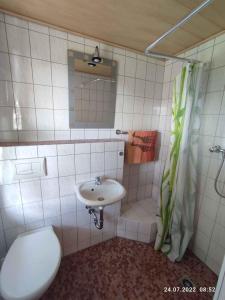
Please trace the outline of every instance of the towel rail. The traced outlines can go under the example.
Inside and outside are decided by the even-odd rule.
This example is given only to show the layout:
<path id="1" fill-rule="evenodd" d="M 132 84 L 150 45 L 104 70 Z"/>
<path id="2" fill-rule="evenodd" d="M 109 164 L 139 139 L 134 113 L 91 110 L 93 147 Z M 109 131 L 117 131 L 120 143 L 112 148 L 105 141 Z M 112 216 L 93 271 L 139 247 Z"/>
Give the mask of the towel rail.
<path id="1" fill-rule="evenodd" d="M 124 131 L 117 129 L 116 132 L 117 135 L 124 134 L 128 134 L 128 131 Z"/>

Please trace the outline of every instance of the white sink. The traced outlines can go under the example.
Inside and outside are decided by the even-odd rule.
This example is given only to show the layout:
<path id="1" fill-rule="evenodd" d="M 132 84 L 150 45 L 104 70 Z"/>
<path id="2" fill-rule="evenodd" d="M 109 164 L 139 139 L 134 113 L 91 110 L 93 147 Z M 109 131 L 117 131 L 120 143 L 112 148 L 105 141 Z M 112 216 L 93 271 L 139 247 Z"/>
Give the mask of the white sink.
<path id="1" fill-rule="evenodd" d="M 126 191 L 124 187 L 118 182 L 116 180 L 110 179 L 102 179 L 101 184 L 97 185 L 95 181 L 90 181 L 79 184 L 76 187 L 76 193 L 79 200 L 86 205 L 91 207 L 96 206 L 105 206 L 116 202 L 120 200 L 126 195 Z"/>

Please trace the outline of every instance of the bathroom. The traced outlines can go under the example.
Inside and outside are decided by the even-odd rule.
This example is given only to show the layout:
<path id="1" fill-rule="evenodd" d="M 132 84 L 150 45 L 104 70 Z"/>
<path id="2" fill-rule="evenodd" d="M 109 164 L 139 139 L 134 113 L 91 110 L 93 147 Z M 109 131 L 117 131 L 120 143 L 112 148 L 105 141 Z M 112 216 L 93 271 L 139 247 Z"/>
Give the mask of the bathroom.
<path id="1" fill-rule="evenodd" d="M 0 280 L 1 299 L 91 299 L 95 300 L 128 299 L 225 299 L 225 185 L 225 170 L 223 165 L 225 144 L 225 16 L 225 5 L 222 0 L 194 1 L 150 0 L 138 1 L 62 1 L 54 0 L 38 1 L 0 0 L 0 257 L 1 261 Z M 195 137 L 194 142 L 182 134 L 182 142 L 179 150 L 176 182 L 172 192 L 185 196 L 176 198 L 183 202 L 171 206 L 170 227 L 163 227 L 163 215 L 167 213 L 167 189 L 162 189 L 166 179 L 166 167 L 172 172 L 171 161 L 177 161 L 171 156 L 176 129 L 186 131 L 188 137 Z M 182 126 L 176 128 L 175 115 L 177 94 L 188 108 L 185 112 Z M 182 230 L 174 231 L 176 218 L 180 212 Z M 182 78 L 189 88 L 181 89 Z M 195 164 L 186 155 L 191 151 Z M 178 239 L 182 245 L 176 254 Z M 167 246 L 174 250 L 167 253 Z M 183 118 L 183 109 L 180 114 L 178 118 Z M 110 100 L 104 101 L 107 94 Z"/>

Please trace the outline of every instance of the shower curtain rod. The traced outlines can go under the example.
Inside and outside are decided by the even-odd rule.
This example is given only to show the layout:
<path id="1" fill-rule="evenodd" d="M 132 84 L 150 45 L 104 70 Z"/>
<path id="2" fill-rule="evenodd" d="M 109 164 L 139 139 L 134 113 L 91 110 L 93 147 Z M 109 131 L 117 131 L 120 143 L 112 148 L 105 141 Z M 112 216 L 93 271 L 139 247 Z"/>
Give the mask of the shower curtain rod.
<path id="1" fill-rule="evenodd" d="M 160 58 L 173 59 L 188 62 L 198 62 L 198 61 L 191 59 L 179 57 L 177 56 L 169 55 L 161 53 L 150 51 L 153 48 L 160 42 L 164 39 L 169 35 L 176 31 L 176 30 L 188 21 L 195 15 L 203 9 L 212 3 L 215 0 L 208 0 L 204 1 L 198 6 L 185 16 L 176 24 L 152 43 L 145 49 L 145 55 Z"/>

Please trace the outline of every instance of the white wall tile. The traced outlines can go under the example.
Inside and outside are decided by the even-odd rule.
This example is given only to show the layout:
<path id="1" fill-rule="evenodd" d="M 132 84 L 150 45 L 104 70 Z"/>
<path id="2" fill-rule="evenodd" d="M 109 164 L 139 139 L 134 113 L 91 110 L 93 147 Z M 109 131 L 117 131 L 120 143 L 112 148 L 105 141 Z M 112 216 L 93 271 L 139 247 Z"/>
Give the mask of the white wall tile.
<path id="1" fill-rule="evenodd" d="M 19 142 L 24 141 L 22 142 L 26 141 L 24 142 L 30 141 L 28 142 L 37 141 L 38 139 L 38 135 L 37 131 L 33 130 L 35 131 L 28 130 L 30 131 L 25 130 L 21 130 L 20 132 L 19 130 Z"/>
<path id="2" fill-rule="evenodd" d="M 40 157 L 51 156 L 55 156 L 57 155 L 56 146 L 57 145 L 39 145 L 38 148 L 38 156 Z"/>
<path id="3" fill-rule="evenodd" d="M 49 28 L 46 26 L 31 22 L 29 22 L 29 29 L 35 31 L 42 33 L 49 34 Z"/>
<path id="4" fill-rule="evenodd" d="M 90 153 L 90 143 L 77 143 L 79 144 L 75 144 L 75 154 L 81 154 Z"/>
<path id="5" fill-rule="evenodd" d="M 12 83 L 7 81 L 0 81 L 0 106 L 10 106 L 10 107 L 14 106 L 13 88 Z"/>
<path id="6" fill-rule="evenodd" d="M 12 16 L 5 14 L 5 21 L 6 23 L 14 25 L 20 27 L 24 28 L 28 28 L 28 22 L 17 17 L 13 16 Z"/>
<path id="7" fill-rule="evenodd" d="M 7 52 L 8 50 L 7 42 L 6 33 L 5 24 L 1 22 L 0 23 L 0 51 Z"/>
<path id="8" fill-rule="evenodd" d="M 15 205 L 15 206 L 7 208 L 2 209 L 1 212 L 3 225 L 4 229 L 8 229 L 19 226 L 24 224 L 24 220 L 22 206 L 20 205 Z"/>
<path id="9" fill-rule="evenodd" d="M 68 89 L 67 88 L 53 87 L 53 93 L 54 109 L 68 109 L 69 105 L 68 93 Z"/>
<path id="10" fill-rule="evenodd" d="M 55 131 L 53 130 L 46 130 L 42 131 L 37 131 L 37 140 L 40 141 L 53 141 L 55 138 Z"/>
<path id="11" fill-rule="evenodd" d="M 225 242 L 224 238 L 225 232 L 225 227 L 222 226 L 218 224 L 216 224 L 213 231 L 212 237 L 212 241 L 218 244 L 222 247 L 225 248 Z"/>
<path id="12" fill-rule="evenodd" d="M 96 129 L 85 129 L 85 139 L 98 139 L 98 134 L 100 132 Z"/>
<path id="13" fill-rule="evenodd" d="M 36 202 L 40 202 L 42 199 L 40 181 L 38 180 L 34 180 L 36 181 L 23 182 L 20 184 L 21 190 L 21 195 L 23 204 L 27 203 Z"/>
<path id="14" fill-rule="evenodd" d="M 220 117 L 219 115 L 218 123 L 217 132 L 216 130 L 216 135 L 220 137 L 225 137 L 224 127 L 225 121 L 225 115 L 221 115 Z"/>
<path id="15" fill-rule="evenodd" d="M 28 30 L 23 28 L 15 27 L 17 26 L 9 25 L 7 23 L 6 27 L 7 37 L 8 41 L 9 53 L 26 56 L 29 57 L 30 55 L 30 50 L 29 37 Z"/>
<path id="16" fill-rule="evenodd" d="M 32 83 L 32 76 L 31 63 L 31 59 L 29 58 L 13 55 L 10 55 L 10 60 L 12 72 L 12 77 L 13 81 L 27 83 Z M 1 61 L 1 57 L 0 59 Z"/>
<path id="17" fill-rule="evenodd" d="M 92 173 L 99 172 L 103 172 L 104 170 L 104 153 L 92 153 L 91 156 L 91 171 Z"/>
<path id="18" fill-rule="evenodd" d="M 201 120 L 201 134 L 205 135 L 209 135 L 214 136 L 216 132 L 218 116 L 208 115 L 210 116 L 203 116 Z"/>
<path id="19" fill-rule="evenodd" d="M 58 155 L 69 155 L 74 154 L 74 144 L 59 144 L 58 146 L 57 144 L 57 149 Z"/>
<path id="20" fill-rule="evenodd" d="M 140 79 L 144 79 L 146 78 L 146 74 L 147 64 L 145 61 L 138 60 L 137 62 L 136 69 L 136 77 Z"/>
<path id="21" fill-rule="evenodd" d="M 14 82 L 13 85 L 14 92 L 15 104 L 18 107 L 30 107 L 34 108 L 35 106 L 34 99 L 33 86 L 32 84 L 18 83 Z"/>
<path id="22" fill-rule="evenodd" d="M 19 184 L 17 182 L 16 184 L 2 185 L 0 187 L 0 208 L 8 207 L 13 206 L 20 204 L 21 204 L 21 200 Z"/>
<path id="23" fill-rule="evenodd" d="M 60 198 L 61 206 L 61 210 L 62 214 L 65 214 L 71 212 L 76 211 L 76 197 L 73 195 L 68 195 Z"/>
<path id="24" fill-rule="evenodd" d="M 35 103 L 36 108 L 45 108 L 52 109 L 53 107 L 52 90 L 52 88 L 47 86 L 39 85 L 34 85 Z"/>
<path id="25" fill-rule="evenodd" d="M 75 177 L 73 176 L 68 176 L 64 177 L 60 177 L 59 180 L 60 192 L 60 196 L 62 196 L 74 194 L 75 190 Z"/>
<path id="26" fill-rule="evenodd" d="M 204 114 L 210 114 L 208 115 L 215 114 L 219 114 L 221 108 L 221 104 L 223 95 L 223 92 L 214 92 L 212 93 L 207 93 L 205 100 L 204 109 Z"/>
<path id="27" fill-rule="evenodd" d="M 52 199 L 44 201 L 43 203 L 43 207 L 44 217 L 45 219 L 55 217 L 60 215 L 60 202 L 58 198 L 54 199 Z"/>
<path id="28" fill-rule="evenodd" d="M 0 127 L 2 131 L 13 130 L 15 130 L 17 127 L 17 125 L 15 121 L 15 110 L 11 107 L 1 107 L 0 112 Z"/>
<path id="29" fill-rule="evenodd" d="M 214 68 L 221 67 L 225 66 L 225 61 L 224 54 L 225 48 L 225 44 L 224 42 L 219 44 L 218 44 L 214 46 L 212 59 L 212 63 L 211 67 Z"/>
<path id="30" fill-rule="evenodd" d="M 19 146 L 17 147 L 16 148 L 16 155 L 17 159 L 32 158 L 38 157 L 37 156 L 37 147 L 35 146 Z"/>
<path id="31" fill-rule="evenodd" d="M 75 164 L 76 174 L 81 174 L 90 173 L 90 154 L 78 154 L 80 155 L 75 155 Z"/>
<path id="32" fill-rule="evenodd" d="M 101 142 L 97 143 L 91 143 L 91 150 L 92 154 L 94 152 L 104 152 L 104 143 L 99 143 Z"/>
<path id="33" fill-rule="evenodd" d="M 225 214 L 225 205 L 221 204 L 218 211 L 217 220 L 218 224 L 223 225 L 221 226 L 225 227 L 225 216 L 224 218 Z"/>
<path id="34" fill-rule="evenodd" d="M 33 77 L 34 83 L 37 84 L 48 85 L 50 86 L 52 82 L 51 81 L 51 68 L 50 63 L 45 61 L 34 59 L 32 59 Z"/>
<path id="35" fill-rule="evenodd" d="M 0 53 L 0 80 L 11 80 L 10 70 L 9 57 L 7 53 Z"/>
<path id="36" fill-rule="evenodd" d="M 40 130 L 53 130 L 54 128 L 54 122 L 53 115 L 53 111 L 49 109 L 36 109 L 37 125 L 37 129 Z"/>
<path id="37" fill-rule="evenodd" d="M 54 63 L 52 63 L 52 80 L 53 86 L 59 87 L 63 87 L 68 88 L 68 73 L 67 66 L 65 65 Z"/>
<path id="38" fill-rule="evenodd" d="M 156 77 L 156 65 L 151 63 L 147 63 L 146 78 L 146 80 L 153 81 L 155 81 Z"/>
<path id="39" fill-rule="evenodd" d="M 63 64 L 67 64 L 67 40 L 55 37 L 50 37 L 51 53 L 51 60 L 54 62 Z"/>
<path id="40" fill-rule="evenodd" d="M 54 110 L 54 115 L 55 129 L 58 130 L 62 130 L 69 129 L 69 114 L 68 110 Z"/>
<path id="41" fill-rule="evenodd" d="M 225 81 L 225 68 L 223 67 L 221 68 L 214 69 L 210 72 L 209 76 L 209 80 L 207 88 L 207 91 L 210 92 L 216 91 L 220 91 L 224 89 Z"/>
<path id="42" fill-rule="evenodd" d="M 34 202 L 32 203 L 28 203 L 23 205 L 24 216 L 25 222 L 26 224 L 38 222 L 42 220 L 43 220 L 43 207 L 42 202 Z"/>
<path id="43" fill-rule="evenodd" d="M 124 85 L 124 94 L 127 95 L 134 95 L 135 87 L 135 80 L 134 78 L 126 77 L 125 76 Z"/>
<path id="44" fill-rule="evenodd" d="M 16 120 L 17 126 L 19 130 L 36 130 L 36 113 L 35 109 L 31 108 L 19 108 L 19 106 L 16 110 Z"/>
<path id="45" fill-rule="evenodd" d="M 76 36 L 70 33 L 68 33 L 68 40 L 72 41 L 77 43 L 84 44 L 84 38 L 80 36 Z"/>
<path id="46" fill-rule="evenodd" d="M 41 180 L 41 191 L 43 200 L 56 199 L 60 198 L 59 197 L 59 187 L 58 178 L 51 178 L 53 179 Z"/>
<path id="47" fill-rule="evenodd" d="M 5 160 L 16 159 L 16 156 L 15 147 L 1 147 L 0 150 L 0 160 Z"/>
<path id="48" fill-rule="evenodd" d="M 134 111 L 134 97 L 132 96 L 124 96 L 123 108 L 123 112 L 126 113 L 133 113 Z"/>
<path id="49" fill-rule="evenodd" d="M 70 138 L 70 131 L 69 129 L 67 130 L 57 130 L 53 131 L 55 132 L 55 140 L 70 140 L 71 136 Z"/>
<path id="50" fill-rule="evenodd" d="M 75 174 L 74 161 L 74 155 L 66 155 L 64 156 L 59 156 L 58 158 L 58 162 L 59 176 L 67 176 Z"/>
<path id="51" fill-rule="evenodd" d="M 31 53 L 31 57 L 36 59 L 49 60 L 50 60 L 50 49 L 49 36 L 34 31 L 30 31 L 30 35 Z"/>
<path id="52" fill-rule="evenodd" d="M 136 69 L 136 60 L 132 58 L 126 56 L 125 63 L 125 76 L 135 77 Z"/>
<path id="53" fill-rule="evenodd" d="M 112 170 L 117 168 L 117 156 L 118 156 L 117 152 L 106 152 L 105 155 L 105 170 Z"/>
<path id="54" fill-rule="evenodd" d="M 67 39 L 67 32 L 57 30 L 53 28 L 49 28 L 49 32 L 51 36 L 59 37 L 60 38 Z"/>

